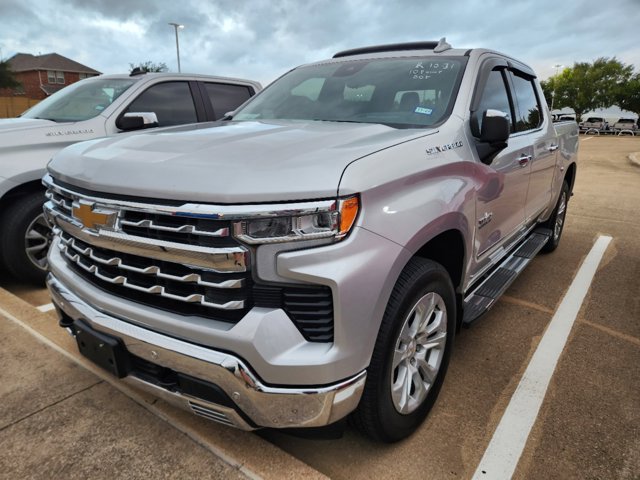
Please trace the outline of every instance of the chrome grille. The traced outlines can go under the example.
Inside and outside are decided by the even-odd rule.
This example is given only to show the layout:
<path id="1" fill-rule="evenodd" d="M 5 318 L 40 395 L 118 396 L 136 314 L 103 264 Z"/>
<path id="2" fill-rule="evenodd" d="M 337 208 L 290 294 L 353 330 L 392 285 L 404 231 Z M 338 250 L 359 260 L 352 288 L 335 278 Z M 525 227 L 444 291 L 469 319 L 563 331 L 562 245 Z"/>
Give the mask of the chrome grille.
<path id="1" fill-rule="evenodd" d="M 72 206 L 73 200 L 69 197 L 65 196 L 60 193 L 50 189 L 46 193 L 46 198 L 50 200 L 57 208 L 67 216 L 72 217 Z"/>
<path id="2" fill-rule="evenodd" d="M 175 208 L 157 213 L 151 207 L 141 203 L 124 202 L 77 193 L 49 182 L 46 195 L 45 212 L 50 222 L 72 236 L 93 246 L 174 263 L 191 265 L 222 273 L 246 272 L 248 263 L 248 249 L 237 242 L 230 234 L 230 221 L 212 218 L 201 218 L 197 212 L 190 216 Z M 87 228 L 74 214 L 74 209 L 81 207 L 98 212 L 107 212 L 116 219 L 113 225 L 91 225 Z"/>
<path id="3" fill-rule="evenodd" d="M 230 236 L 231 226 L 228 220 L 217 220 L 205 218 L 196 218 L 179 215 L 156 214 L 145 212 L 124 210 L 118 223 L 122 231 L 128 234 L 142 236 L 155 239 L 208 247 L 226 247 L 238 243 Z"/>
<path id="4" fill-rule="evenodd" d="M 65 256 L 77 262 L 78 259 L 72 259 L 72 257 L 77 257 L 76 252 L 85 257 L 85 260 L 90 260 L 94 264 L 100 264 L 108 266 L 114 266 L 120 269 L 153 276 L 178 282 L 190 283 L 202 286 L 216 288 L 241 288 L 244 284 L 244 279 L 236 279 L 217 282 L 208 281 L 204 280 L 202 274 L 192 272 L 179 275 L 164 273 L 158 265 L 152 265 L 144 267 L 140 267 L 125 263 L 120 256 L 109 256 L 105 257 L 94 253 L 95 249 L 88 246 L 83 246 L 79 240 L 75 239 L 66 233 L 62 233 L 61 238 L 60 249 L 65 252 Z M 116 283 L 124 283 L 122 282 L 113 282 Z M 120 255 L 115 253 L 112 255 Z"/>
<path id="5" fill-rule="evenodd" d="M 223 296 L 210 293 L 212 290 L 229 289 L 238 289 L 245 283 L 245 279 L 239 278 L 217 282 L 206 281 L 202 279 L 203 274 L 194 272 L 183 275 L 175 275 L 163 272 L 161 267 L 156 264 L 138 267 L 134 264 L 148 264 L 143 257 L 134 258 L 130 256 L 129 263 L 118 253 L 89 246 L 65 233 L 61 233 L 60 240 L 58 247 L 69 263 L 73 264 L 102 281 L 134 290 L 163 297 L 182 302 L 199 304 L 203 306 L 223 310 L 242 310 L 245 306 L 245 298 L 216 302 L 213 298 Z M 130 272 L 135 272 L 142 275 L 132 276 Z M 184 286 L 188 289 L 186 293 Z"/>
<path id="6" fill-rule="evenodd" d="M 247 270 L 247 249 L 235 241 L 229 234 L 229 221 L 174 214 L 164 212 L 144 211 L 144 203 L 126 209 L 120 202 L 70 190 L 51 182 L 48 187 L 45 210 L 58 235 L 57 248 L 70 267 L 89 282 L 113 294 L 141 303 L 185 315 L 196 315 L 234 323 L 240 320 L 253 305 L 251 295 L 252 280 Z M 111 225 L 84 225 L 76 211 L 109 213 L 102 217 L 111 219 Z"/>
<path id="7" fill-rule="evenodd" d="M 240 208 L 230 207 L 218 214 L 213 206 L 198 204 L 168 205 L 160 203 L 153 205 L 118 197 L 108 197 L 97 193 L 77 191 L 46 176 L 44 182 L 48 188 L 45 212 L 58 237 L 56 247 L 71 269 L 90 283 L 112 295 L 184 316 L 196 316 L 232 323 L 239 322 L 253 306 L 283 309 L 308 342 L 333 342 L 333 306 L 331 289 L 325 286 L 282 285 L 272 286 L 255 283 L 249 271 L 249 250 L 231 235 L 231 222 L 243 218 Z M 109 218 L 111 224 L 86 226 L 73 214 L 82 208 Z"/>
<path id="8" fill-rule="evenodd" d="M 226 247 L 239 244 L 230 236 L 231 222 L 227 220 L 206 218 L 186 215 L 180 212 L 158 213 L 134 209 L 126 209 L 118 208 L 118 218 L 114 230 L 135 236 L 168 241 L 190 245 L 197 245 L 209 247 Z M 50 188 L 46 194 L 47 198 L 61 214 L 73 219 L 73 207 L 83 197 L 74 198 L 74 194 L 61 188 L 57 189 Z"/>

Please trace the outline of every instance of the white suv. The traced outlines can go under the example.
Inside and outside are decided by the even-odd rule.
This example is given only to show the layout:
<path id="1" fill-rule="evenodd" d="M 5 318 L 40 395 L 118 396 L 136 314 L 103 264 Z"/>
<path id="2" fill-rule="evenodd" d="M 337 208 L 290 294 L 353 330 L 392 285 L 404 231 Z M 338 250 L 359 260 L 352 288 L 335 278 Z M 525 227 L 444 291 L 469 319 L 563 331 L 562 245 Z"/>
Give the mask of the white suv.
<path id="1" fill-rule="evenodd" d="M 50 241 L 50 231 L 42 215 L 44 191 L 41 181 L 47 163 L 56 152 L 73 143 L 112 135 L 155 127 L 171 126 L 218 120 L 242 104 L 261 89 L 261 85 L 255 81 L 202 75 L 163 73 L 140 73 L 129 75 L 105 75 L 84 80 L 65 88 L 34 106 L 18 118 L 0 120 L 0 264 L 16 277 L 27 281 L 42 282 L 45 276 L 46 255 Z"/>

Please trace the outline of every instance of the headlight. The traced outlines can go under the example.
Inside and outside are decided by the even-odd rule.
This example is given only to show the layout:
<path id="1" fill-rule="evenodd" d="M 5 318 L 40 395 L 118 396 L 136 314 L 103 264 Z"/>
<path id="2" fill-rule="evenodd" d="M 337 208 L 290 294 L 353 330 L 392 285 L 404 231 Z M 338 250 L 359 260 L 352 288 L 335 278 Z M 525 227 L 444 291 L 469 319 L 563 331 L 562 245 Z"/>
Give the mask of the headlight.
<path id="1" fill-rule="evenodd" d="M 332 201 L 310 202 L 304 204 L 292 205 L 283 204 L 281 209 L 263 214 L 261 217 L 234 223 L 234 236 L 241 241 L 250 244 L 260 244 L 331 238 L 340 239 L 346 236 L 354 225 L 359 208 L 359 201 L 357 196 Z"/>

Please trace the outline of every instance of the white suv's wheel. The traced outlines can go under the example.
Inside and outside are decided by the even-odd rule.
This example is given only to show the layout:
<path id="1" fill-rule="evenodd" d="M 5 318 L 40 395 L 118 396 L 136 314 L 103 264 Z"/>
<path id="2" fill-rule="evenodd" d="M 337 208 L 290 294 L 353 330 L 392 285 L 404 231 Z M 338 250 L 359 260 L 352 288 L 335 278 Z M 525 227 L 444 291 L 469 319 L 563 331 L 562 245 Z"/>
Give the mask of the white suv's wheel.
<path id="1" fill-rule="evenodd" d="M 35 283 L 42 283 L 45 279 L 47 268 L 47 255 L 51 240 L 51 231 L 45 221 L 43 213 L 44 192 L 34 192 L 12 200 L 11 204 L 5 208 L 0 217 L 0 259 L 8 271 L 19 279 Z"/>

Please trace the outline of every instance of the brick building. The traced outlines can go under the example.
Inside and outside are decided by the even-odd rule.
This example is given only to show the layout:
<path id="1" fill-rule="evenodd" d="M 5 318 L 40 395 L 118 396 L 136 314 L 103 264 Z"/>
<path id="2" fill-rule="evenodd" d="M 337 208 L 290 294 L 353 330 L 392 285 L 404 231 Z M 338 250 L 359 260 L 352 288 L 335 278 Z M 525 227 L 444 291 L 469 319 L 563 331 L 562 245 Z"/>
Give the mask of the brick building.
<path id="1" fill-rule="evenodd" d="M 15 79 L 21 83 L 21 87 L 14 89 L 0 89 L 0 95 L 22 95 L 31 99 L 41 100 L 54 93 L 66 86 L 85 78 L 98 75 L 102 73 L 56 53 L 35 56 L 30 54 L 22 53 L 17 53 L 7 61 Z"/>

